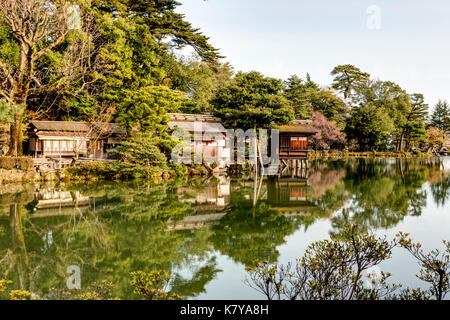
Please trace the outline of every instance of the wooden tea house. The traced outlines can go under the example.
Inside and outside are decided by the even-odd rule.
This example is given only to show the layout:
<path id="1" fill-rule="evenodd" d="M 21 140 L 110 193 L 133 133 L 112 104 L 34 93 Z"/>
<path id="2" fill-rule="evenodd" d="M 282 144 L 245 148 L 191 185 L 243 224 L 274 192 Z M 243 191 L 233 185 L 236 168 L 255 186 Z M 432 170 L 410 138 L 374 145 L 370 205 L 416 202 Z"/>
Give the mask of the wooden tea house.
<path id="1" fill-rule="evenodd" d="M 34 157 L 73 157 L 77 154 L 81 157 L 100 159 L 106 159 L 108 156 L 107 150 L 112 148 L 121 143 L 122 138 L 126 132 L 118 124 L 112 123 L 93 123 L 65 121 L 32 121 L 29 127 L 28 137 L 29 135 L 28 153 Z"/>

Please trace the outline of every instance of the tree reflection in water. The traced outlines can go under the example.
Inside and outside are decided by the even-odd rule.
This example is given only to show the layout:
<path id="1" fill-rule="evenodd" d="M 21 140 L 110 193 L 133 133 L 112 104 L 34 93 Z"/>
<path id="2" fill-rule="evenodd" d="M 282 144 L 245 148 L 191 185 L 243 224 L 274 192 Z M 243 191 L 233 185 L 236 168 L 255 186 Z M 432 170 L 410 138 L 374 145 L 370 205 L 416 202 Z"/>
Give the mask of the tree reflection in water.
<path id="1" fill-rule="evenodd" d="M 450 195 L 450 173 L 444 170 L 439 160 L 377 160 L 352 159 L 347 161 L 319 161 L 312 163 L 309 178 L 301 180 L 290 177 L 264 179 L 258 187 L 258 201 L 253 202 L 254 184 L 250 179 L 233 180 L 223 177 L 181 179 L 171 183 L 155 185 L 140 181 L 115 183 L 111 182 L 62 185 L 1 185 L 0 190 L 0 277 L 14 280 L 14 287 L 44 295 L 51 287 L 64 287 L 67 275 L 66 270 L 69 265 L 79 265 L 82 272 L 82 287 L 100 279 L 109 279 L 115 286 L 115 295 L 124 298 L 136 298 L 129 283 L 129 272 L 139 270 L 146 272 L 164 270 L 174 274 L 173 291 L 190 298 L 206 292 L 206 285 L 221 274 L 217 261 L 219 255 L 227 256 L 236 263 L 251 266 L 256 259 L 276 263 L 280 255 L 278 248 L 285 243 L 288 236 L 302 229 L 306 230 L 319 219 L 330 219 L 330 235 L 338 237 L 346 223 L 357 223 L 367 229 L 391 228 L 408 216 L 420 216 L 427 201 L 433 201 L 439 206 L 446 206 Z M 427 195 L 426 182 L 432 195 Z"/>

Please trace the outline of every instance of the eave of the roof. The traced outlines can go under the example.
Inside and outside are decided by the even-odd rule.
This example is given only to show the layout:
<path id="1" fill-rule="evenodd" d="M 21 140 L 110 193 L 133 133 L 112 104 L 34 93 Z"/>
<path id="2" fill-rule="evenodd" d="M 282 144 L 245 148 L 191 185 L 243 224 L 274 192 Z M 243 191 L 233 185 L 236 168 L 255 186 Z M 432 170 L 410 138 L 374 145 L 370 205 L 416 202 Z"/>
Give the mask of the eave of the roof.
<path id="1" fill-rule="evenodd" d="M 280 128 L 280 132 L 297 133 L 314 134 L 318 131 L 312 127 L 313 126 L 308 125 L 292 124 L 294 125 L 289 125 L 281 126 Z"/>
<path id="2" fill-rule="evenodd" d="M 87 122 L 63 121 L 32 121 L 31 123 L 37 130 L 42 131 L 47 131 L 70 132 L 85 132 L 92 131 L 92 125 L 97 126 L 98 129 L 101 129 L 98 131 L 104 131 L 105 134 L 125 134 L 126 132 L 119 124 L 113 123 L 106 123 L 98 122 L 90 124 Z"/>
<path id="3" fill-rule="evenodd" d="M 176 113 L 171 113 L 167 114 L 170 116 L 170 121 L 192 121 L 211 122 L 221 122 L 221 119 L 210 114 L 196 114 Z"/>

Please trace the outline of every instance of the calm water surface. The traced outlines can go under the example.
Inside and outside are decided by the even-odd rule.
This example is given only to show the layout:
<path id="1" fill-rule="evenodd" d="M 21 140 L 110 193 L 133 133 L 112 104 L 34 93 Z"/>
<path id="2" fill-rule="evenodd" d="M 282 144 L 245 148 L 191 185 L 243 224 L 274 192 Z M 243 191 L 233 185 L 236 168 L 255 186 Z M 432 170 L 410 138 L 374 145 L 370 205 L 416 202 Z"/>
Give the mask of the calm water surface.
<path id="1" fill-rule="evenodd" d="M 391 238 L 399 231 L 408 232 L 426 248 L 441 247 L 441 240 L 450 238 L 450 158 L 422 160 L 364 160 L 360 159 L 314 162 L 307 179 L 293 178 L 290 173 L 281 178 L 267 178 L 255 184 L 251 179 L 230 179 L 226 177 L 198 178 L 157 185 L 140 182 L 115 183 L 111 182 L 45 185 L 21 184 L 0 185 L 0 278 L 13 279 L 15 287 L 28 290 L 43 296 L 51 287 L 64 287 L 67 277 L 66 268 L 74 264 L 81 268 L 83 288 L 98 280 L 109 279 L 115 286 L 115 294 L 122 298 L 137 299 L 129 283 L 129 271 L 166 270 L 174 275 L 174 291 L 191 299 L 259 299 L 264 297 L 244 285 L 245 267 L 257 259 L 277 263 L 286 263 L 300 257 L 311 242 L 329 238 L 339 234 L 347 222 L 360 224 L 366 229 Z M 415 276 L 418 269 L 417 263 L 401 249 L 395 249 L 393 258 L 381 265 L 382 270 L 393 273 L 392 281 L 415 287 L 425 287 Z M 255 189 L 258 198 L 254 202 Z"/>

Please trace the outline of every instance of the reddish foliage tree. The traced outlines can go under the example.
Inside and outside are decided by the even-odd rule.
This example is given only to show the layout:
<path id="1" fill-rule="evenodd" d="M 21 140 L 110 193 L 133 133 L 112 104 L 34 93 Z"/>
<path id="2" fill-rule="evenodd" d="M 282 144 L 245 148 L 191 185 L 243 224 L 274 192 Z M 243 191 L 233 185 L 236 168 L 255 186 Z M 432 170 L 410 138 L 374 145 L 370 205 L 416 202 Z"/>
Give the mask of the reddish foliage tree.
<path id="1" fill-rule="evenodd" d="M 346 142 L 345 137 L 338 126 L 332 121 L 327 120 L 325 116 L 317 111 L 312 113 L 314 119 L 312 125 L 318 132 L 312 137 L 312 141 L 315 149 L 329 149 L 335 144 L 345 144 Z"/>

